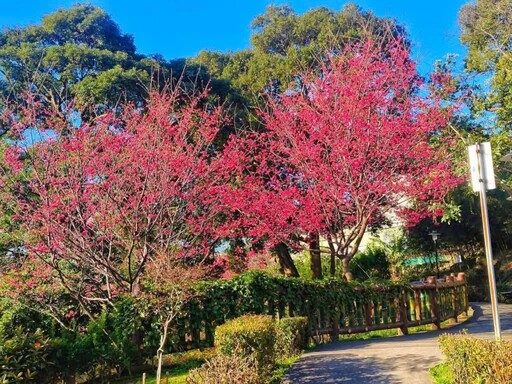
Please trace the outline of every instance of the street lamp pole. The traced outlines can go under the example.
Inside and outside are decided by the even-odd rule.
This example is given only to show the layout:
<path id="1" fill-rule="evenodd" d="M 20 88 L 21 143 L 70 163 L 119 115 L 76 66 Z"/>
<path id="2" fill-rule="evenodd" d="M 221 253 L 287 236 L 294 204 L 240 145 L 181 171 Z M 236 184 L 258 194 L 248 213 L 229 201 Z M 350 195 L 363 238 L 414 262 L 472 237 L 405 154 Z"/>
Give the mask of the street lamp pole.
<path id="1" fill-rule="evenodd" d="M 438 238 L 440 235 L 440 233 L 434 230 L 428 234 L 431 236 L 434 243 L 435 253 L 436 274 L 436 277 L 439 278 L 440 276 L 439 268 L 438 253 L 438 247 L 437 242 Z"/>

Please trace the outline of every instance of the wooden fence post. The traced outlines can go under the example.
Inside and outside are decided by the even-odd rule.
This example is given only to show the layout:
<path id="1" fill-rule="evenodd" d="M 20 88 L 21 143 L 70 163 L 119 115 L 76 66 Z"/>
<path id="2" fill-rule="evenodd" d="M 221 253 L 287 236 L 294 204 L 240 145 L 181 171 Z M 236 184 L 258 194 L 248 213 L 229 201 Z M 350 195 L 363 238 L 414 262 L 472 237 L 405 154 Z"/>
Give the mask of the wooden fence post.
<path id="1" fill-rule="evenodd" d="M 417 289 L 415 289 L 414 292 L 414 300 L 415 308 L 416 320 L 423 320 L 421 308 L 421 300 L 420 291 Z"/>
<path id="2" fill-rule="evenodd" d="M 339 325 L 339 311 L 336 311 L 332 317 L 332 328 L 330 336 L 332 342 L 333 341 L 339 341 L 339 336 L 340 332 Z"/>
<path id="3" fill-rule="evenodd" d="M 366 303 L 363 305 L 364 317 L 364 321 L 366 326 L 370 326 L 373 325 L 372 309 L 372 305 L 370 303 Z"/>
<path id="4" fill-rule="evenodd" d="M 407 305 L 407 296 L 404 290 L 402 290 L 400 295 L 396 302 L 398 306 L 398 312 L 399 320 L 402 324 L 399 329 L 399 335 L 407 335 L 408 333 L 408 328 Z"/>
<path id="5" fill-rule="evenodd" d="M 458 321 L 458 314 L 457 295 L 457 288 L 458 287 L 454 286 L 452 288 L 452 302 L 453 318 L 455 323 L 459 322 Z"/>
<path id="6" fill-rule="evenodd" d="M 432 327 L 434 330 L 438 330 L 441 328 L 440 323 L 440 313 L 438 303 L 437 286 L 437 282 L 436 280 L 435 287 L 435 288 L 430 291 L 431 299 L 431 311 L 432 321 L 433 319 Z"/>

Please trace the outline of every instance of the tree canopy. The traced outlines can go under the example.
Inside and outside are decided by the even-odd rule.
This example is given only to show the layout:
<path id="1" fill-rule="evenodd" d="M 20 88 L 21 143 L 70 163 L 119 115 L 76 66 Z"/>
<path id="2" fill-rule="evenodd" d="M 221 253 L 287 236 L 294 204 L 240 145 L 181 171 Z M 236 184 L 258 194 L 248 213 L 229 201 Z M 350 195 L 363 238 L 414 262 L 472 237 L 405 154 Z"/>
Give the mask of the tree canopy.
<path id="1" fill-rule="evenodd" d="M 99 8 L 89 5 L 76 5 L 69 9 L 62 9 L 43 18 L 41 24 L 20 28 L 9 28 L 0 33 L 0 90 L 4 98 L 20 100 L 22 93 L 34 93 L 48 106 L 55 110 L 62 111 L 69 107 L 70 101 L 94 107 L 103 111 L 125 101 L 142 102 L 155 82 L 167 75 L 167 65 L 158 57 L 146 57 L 137 53 L 132 36 L 121 32 L 119 27 L 106 12 Z"/>
<path id="2" fill-rule="evenodd" d="M 482 74 L 490 75 L 492 79 L 490 92 L 485 92 L 483 102 L 483 108 L 496 114 L 497 122 L 500 127 L 510 129 L 512 125 L 512 98 L 509 85 L 512 78 L 511 74 L 512 68 L 512 4 L 506 0 L 479 0 L 475 2 L 466 4 L 461 10 L 459 16 L 459 21 L 461 29 L 461 42 L 469 48 L 465 64 L 467 70 Z"/>
<path id="3" fill-rule="evenodd" d="M 225 54 L 208 51 L 203 51 L 189 62 L 201 66 L 211 77 L 228 81 L 235 93 L 252 103 L 265 92 L 276 92 L 281 88 L 286 89 L 298 74 L 318 65 L 326 51 L 340 50 L 347 44 L 368 36 L 378 37 L 384 43 L 399 36 L 406 42 L 406 34 L 404 28 L 391 19 L 377 17 L 353 4 L 347 4 L 338 12 L 322 7 L 314 9 L 299 16 L 290 6 L 268 6 L 265 13 L 256 17 L 252 24 L 253 33 L 251 37 L 252 49 Z"/>

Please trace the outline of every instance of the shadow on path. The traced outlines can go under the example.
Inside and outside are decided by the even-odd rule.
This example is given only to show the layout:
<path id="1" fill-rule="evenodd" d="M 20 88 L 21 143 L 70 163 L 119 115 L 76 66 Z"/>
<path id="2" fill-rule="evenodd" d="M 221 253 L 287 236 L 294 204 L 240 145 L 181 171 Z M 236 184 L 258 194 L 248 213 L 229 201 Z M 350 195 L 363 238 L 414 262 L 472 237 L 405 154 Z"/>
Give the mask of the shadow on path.
<path id="1" fill-rule="evenodd" d="M 381 374 L 384 370 L 384 366 L 380 363 L 376 363 L 372 359 L 366 358 L 360 358 L 356 355 L 350 354 L 344 354 L 341 356 L 306 356 L 300 363 L 300 369 L 292 371 L 287 377 L 286 383 L 339 383 L 343 382 L 352 383 L 372 382 L 378 384 L 385 384 L 390 382 L 391 377 L 385 374 Z"/>
<path id="2" fill-rule="evenodd" d="M 296 384 L 308 383 L 312 384 L 347 383 L 382 384 L 426 384 L 431 382 L 427 370 L 441 361 L 443 357 L 437 345 L 437 337 L 443 333 L 458 333 L 465 329 L 471 334 L 478 337 L 493 338 L 493 325 L 490 305 L 486 303 L 472 303 L 473 311 L 473 317 L 464 323 L 456 325 L 451 328 L 399 337 L 388 338 L 359 341 L 343 341 L 323 345 L 310 352 L 306 353 L 289 371 L 283 380 L 283 384 Z M 503 337 L 509 339 L 512 335 L 512 305 L 500 305 L 499 309 Z"/>

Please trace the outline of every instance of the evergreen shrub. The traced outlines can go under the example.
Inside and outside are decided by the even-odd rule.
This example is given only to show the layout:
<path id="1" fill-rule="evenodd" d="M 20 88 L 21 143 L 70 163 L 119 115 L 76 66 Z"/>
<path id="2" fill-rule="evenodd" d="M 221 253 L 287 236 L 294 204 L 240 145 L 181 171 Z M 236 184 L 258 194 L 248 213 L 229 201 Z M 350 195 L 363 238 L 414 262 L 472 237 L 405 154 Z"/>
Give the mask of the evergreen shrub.
<path id="1" fill-rule="evenodd" d="M 215 343 L 220 353 L 227 355 L 233 355 L 235 352 L 240 353 L 244 356 L 253 356 L 261 372 L 267 372 L 275 365 L 276 359 L 275 349 L 276 335 L 275 322 L 272 316 L 264 315 L 245 315 L 229 321 L 217 327 L 215 334 Z"/>
<path id="2" fill-rule="evenodd" d="M 296 355 L 306 348 L 308 344 L 308 317 L 298 316 L 296 317 L 286 317 L 281 319 L 276 322 L 276 350 L 279 356 L 284 358 Z"/>
<path id="3" fill-rule="evenodd" d="M 512 349 L 512 342 L 508 341 L 503 341 L 497 342 L 478 339 L 465 334 L 451 335 L 445 334 L 440 336 L 439 340 L 440 348 L 447 358 L 447 363 L 451 370 L 456 384 L 474 384 L 478 383 L 495 384 L 508 384 L 512 383 L 512 355 L 510 352 Z"/>

